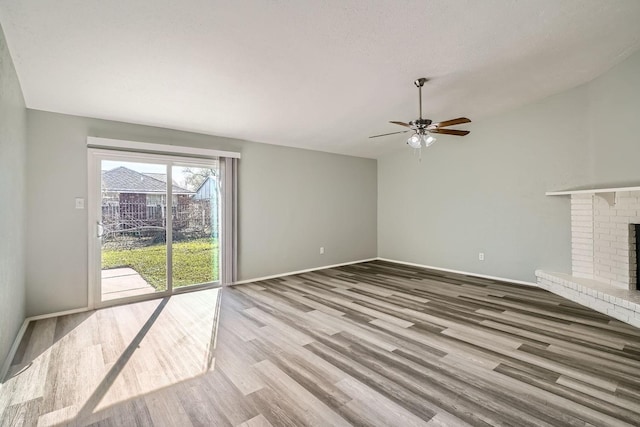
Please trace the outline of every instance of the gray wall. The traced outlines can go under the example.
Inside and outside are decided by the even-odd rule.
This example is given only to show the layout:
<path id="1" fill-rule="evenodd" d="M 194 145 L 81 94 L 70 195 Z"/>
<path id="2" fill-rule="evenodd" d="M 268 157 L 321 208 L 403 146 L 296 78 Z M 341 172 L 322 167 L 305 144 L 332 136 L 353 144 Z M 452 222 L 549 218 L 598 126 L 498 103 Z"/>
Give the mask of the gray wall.
<path id="1" fill-rule="evenodd" d="M 28 166 L 29 170 L 27 252 L 29 262 L 27 270 L 27 315 L 35 315 L 87 306 L 87 210 L 74 210 L 74 197 L 87 197 L 87 165 L 86 136 L 91 136 L 235 151 L 242 152 L 239 173 L 239 280 L 376 257 L 377 188 L 375 160 L 256 143 L 145 126 L 28 110 Z M 325 246 L 325 255 L 319 255 L 319 246 Z"/>
<path id="2" fill-rule="evenodd" d="M 26 203 L 25 198 L 26 182 L 26 110 L 21 88 L 9 53 L 2 29 L 0 27 L 0 365 L 1 367 L 25 316 L 25 286 L 24 263 L 25 246 L 24 239 L 25 224 L 24 220 Z"/>
<path id="3" fill-rule="evenodd" d="M 640 50 L 625 61 L 587 85 L 589 97 L 589 116 L 590 142 L 593 149 L 592 164 L 594 180 L 597 184 L 612 185 L 640 184 L 640 134 L 639 130 L 640 120 Z"/>
<path id="4" fill-rule="evenodd" d="M 640 169 L 637 165 L 640 149 L 636 130 L 640 112 L 640 52 L 592 82 L 535 103 L 471 124 L 471 135 L 461 138 L 441 136 L 436 144 L 424 151 L 421 163 L 408 147 L 378 160 L 378 241 L 379 257 L 533 282 L 536 268 L 570 273 L 570 218 L 568 197 L 545 197 L 545 191 L 613 183 L 640 184 Z M 485 262 L 478 261 L 478 252 L 485 252 Z"/>

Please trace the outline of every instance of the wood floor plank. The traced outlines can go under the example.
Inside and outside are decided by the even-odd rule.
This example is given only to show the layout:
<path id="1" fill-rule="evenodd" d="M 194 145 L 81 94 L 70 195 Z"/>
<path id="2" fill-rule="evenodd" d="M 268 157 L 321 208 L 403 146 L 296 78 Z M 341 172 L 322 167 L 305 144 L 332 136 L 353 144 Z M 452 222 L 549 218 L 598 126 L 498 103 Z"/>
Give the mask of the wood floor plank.
<path id="1" fill-rule="evenodd" d="M 239 425 L 239 427 L 273 427 L 265 417 L 261 414 L 260 414 L 255 417 L 250 419 Z"/>
<path id="2" fill-rule="evenodd" d="M 181 426 L 190 427 L 194 425 L 191 421 L 180 401 L 170 390 L 165 389 L 148 395 L 144 397 L 144 404 L 148 407 L 150 416 L 155 426 Z"/>
<path id="3" fill-rule="evenodd" d="M 345 407 L 341 411 L 348 420 L 354 424 L 365 425 L 391 425 L 414 426 L 424 426 L 425 420 L 413 414 L 396 403 L 351 377 L 347 377 L 336 384 L 339 389 L 347 395 L 353 398 L 345 403 Z"/>

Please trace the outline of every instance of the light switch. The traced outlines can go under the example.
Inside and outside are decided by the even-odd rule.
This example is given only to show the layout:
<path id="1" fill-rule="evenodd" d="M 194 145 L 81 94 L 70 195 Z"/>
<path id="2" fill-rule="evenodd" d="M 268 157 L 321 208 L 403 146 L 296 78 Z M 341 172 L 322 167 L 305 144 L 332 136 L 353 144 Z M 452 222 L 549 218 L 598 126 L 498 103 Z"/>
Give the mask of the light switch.
<path id="1" fill-rule="evenodd" d="M 83 198 L 75 198 L 75 208 L 78 209 L 84 209 L 85 207 L 85 199 Z"/>

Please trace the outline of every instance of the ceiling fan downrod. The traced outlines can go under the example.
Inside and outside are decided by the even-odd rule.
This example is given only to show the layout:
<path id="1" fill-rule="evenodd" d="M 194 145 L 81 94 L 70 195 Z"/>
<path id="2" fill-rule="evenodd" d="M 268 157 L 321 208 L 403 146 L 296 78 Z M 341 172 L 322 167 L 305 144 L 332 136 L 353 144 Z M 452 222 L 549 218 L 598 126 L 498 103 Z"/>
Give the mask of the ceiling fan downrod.
<path id="1" fill-rule="evenodd" d="M 429 80 L 426 78 L 420 78 L 416 80 L 415 79 L 414 84 L 418 87 L 419 91 L 419 120 L 422 121 L 422 89 L 423 85 Z"/>

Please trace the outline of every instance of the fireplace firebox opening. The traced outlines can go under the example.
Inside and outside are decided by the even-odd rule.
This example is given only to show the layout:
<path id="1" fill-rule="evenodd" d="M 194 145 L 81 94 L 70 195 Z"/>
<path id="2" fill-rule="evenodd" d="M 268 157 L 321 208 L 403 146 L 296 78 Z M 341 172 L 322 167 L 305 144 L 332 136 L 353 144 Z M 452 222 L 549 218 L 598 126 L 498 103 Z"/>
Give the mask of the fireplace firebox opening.
<path id="1" fill-rule="evenodd" d="M 636 280 L 632 283 L 631 283 L 629 288 L 637 290 L 639 289 L 640 277 L 640 252 L 637 246 L 638 236 L 640 236 L 640 224 L 632 224 L 631 229 L 631 235 L 629 240 L 630 246 L 630 250 L 632 253 L 630 257 L 631 264 L 632 264 L 630 269 L 631 271 L 630 277 Z"/>

